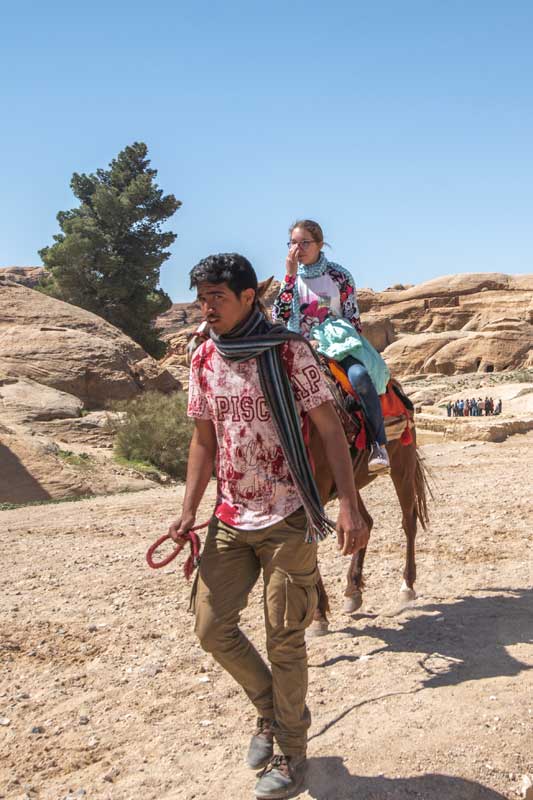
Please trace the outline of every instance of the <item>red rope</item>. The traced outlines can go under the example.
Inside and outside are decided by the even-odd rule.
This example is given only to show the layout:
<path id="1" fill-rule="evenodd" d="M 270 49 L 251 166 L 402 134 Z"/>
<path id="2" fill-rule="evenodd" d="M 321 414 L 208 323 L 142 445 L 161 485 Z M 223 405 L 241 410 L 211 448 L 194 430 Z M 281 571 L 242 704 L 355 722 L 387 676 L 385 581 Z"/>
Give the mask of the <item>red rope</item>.
<path id="1" fill-rule="evenodd" d="M 162 536 L 155 542 L 151 545 L 146 554 L 146 561 L 151 568 L 156 569 L 163 567 L 170 563 L 181 551 L 187 542 L 189 543 L 191 552 L 184 564 L 184 571 L 185 577 L 189 580 L 194 570 L 199 565 L 201 544 L 200 539 L 195 531 L 205 528 L 210 523 L 208 522 L 194 527 L 181 536 L 183 542 L 178 543 L 175 549 L 166 557 L 160 561 L 154 561 L 153 557 L 155 552 L 161 544 L 171 538 L 170 534 L 166 534 Z"/>

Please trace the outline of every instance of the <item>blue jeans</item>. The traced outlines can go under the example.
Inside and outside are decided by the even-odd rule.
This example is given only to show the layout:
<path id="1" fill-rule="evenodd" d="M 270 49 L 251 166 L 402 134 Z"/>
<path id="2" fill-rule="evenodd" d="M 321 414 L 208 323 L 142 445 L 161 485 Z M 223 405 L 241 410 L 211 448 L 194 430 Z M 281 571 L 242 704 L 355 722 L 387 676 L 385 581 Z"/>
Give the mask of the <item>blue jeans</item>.
<path id="1" fill-rule="evenodd" d="M 357 393 L 363 407 L 373 439 L 380 445 L 385 445 L 387 441 L 379 396 L 367 370 L 361 362 L 351 356 L 347 356 L 340 363 L 343 368 L 346 372 L 350 383 Z"/>

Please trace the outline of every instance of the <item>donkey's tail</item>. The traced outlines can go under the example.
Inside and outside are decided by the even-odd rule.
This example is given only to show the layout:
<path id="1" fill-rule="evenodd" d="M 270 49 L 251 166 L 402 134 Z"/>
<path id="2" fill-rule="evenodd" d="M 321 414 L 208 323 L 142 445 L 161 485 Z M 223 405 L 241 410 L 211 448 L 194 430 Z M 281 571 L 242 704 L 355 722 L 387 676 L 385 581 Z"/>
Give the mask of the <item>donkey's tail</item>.
<path id="1" fill-rule="evenodd" d="M 430 480 L 431 476 L 429 469 L 425 463 L 423 457 L 417 448 L 416 455 L 415 484 L 415 505 L 417 517 L 425 531 L 429 523 L 429 515 L 427 503 L 429 498 L 434 499 L 432 488 Z"/>

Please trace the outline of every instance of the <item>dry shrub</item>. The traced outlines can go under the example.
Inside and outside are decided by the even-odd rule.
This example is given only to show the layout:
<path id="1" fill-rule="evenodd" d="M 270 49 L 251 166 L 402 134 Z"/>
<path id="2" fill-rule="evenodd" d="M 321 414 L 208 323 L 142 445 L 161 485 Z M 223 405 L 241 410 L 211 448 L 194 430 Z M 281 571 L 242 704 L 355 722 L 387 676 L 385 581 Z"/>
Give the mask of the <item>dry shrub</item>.
<path id="1" fill-rule="evenodd" d="M 120 403 L 117 409 L 123 412 L 114 424 L 116 432 L 115 450 L 118 455 L 131 461 L 147 462 L 178 479 L 185 479 L 189 445 L 193 428 L 192 421 L 186 416 L 187 396 L 183 391 L 167 395 L 156 392 L 147 392 L 130 401 Z"/>

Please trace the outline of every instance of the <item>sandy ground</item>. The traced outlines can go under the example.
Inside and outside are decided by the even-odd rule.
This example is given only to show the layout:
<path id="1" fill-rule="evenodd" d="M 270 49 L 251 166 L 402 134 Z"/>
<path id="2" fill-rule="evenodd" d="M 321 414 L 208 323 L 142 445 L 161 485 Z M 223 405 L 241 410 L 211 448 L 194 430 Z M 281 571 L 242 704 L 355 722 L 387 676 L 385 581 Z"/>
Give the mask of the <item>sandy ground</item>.
<path id="1" fill-rule="evenodd" d="M 346 563 L 337 553 L 332 539 L 321 546 L 321 567 L 333 601 L 332 634 L 309 642 L 310 679 L 309 702 L 313 715 L 309 746 L 308 789 L 299 796 L 319 800 L 412 800 L 489 800 L 516 798 L 522 775 L 533 770 L 533 672 L 532 443 L 532 432 L 500 443 L 427 444 L 422 448 L 437 485 L 431 528 L 418 538 L 418 601 L 406 610 L 396 606 L 405 554 L 397 502 L 389 478 L 381 477 L 362 494 L 376 521 L 367 559 L 365 603 L 361 613 L 348 618 L 340 612 Z M 196 643 L 187 607 L 189 588 L 178 565 L 154 572 L 145 565 L 144 552 L 178 511 L 183 488 L 158 487 L 147 491 L 55 505 L 36 506 L 0 512 L 0 545 L 2 549 L 0 659 L 0 798 L 101 798 L 107 800 L 221 800 L 253 797 L 255 775 L 242 764 L 255 714 L 239 689 Z M 261 586 L 257 586 L 243 618 L 243 627 L 262 649 Z M 213 501 L 212 486 L 198 518 L 207 518 Z"/>

